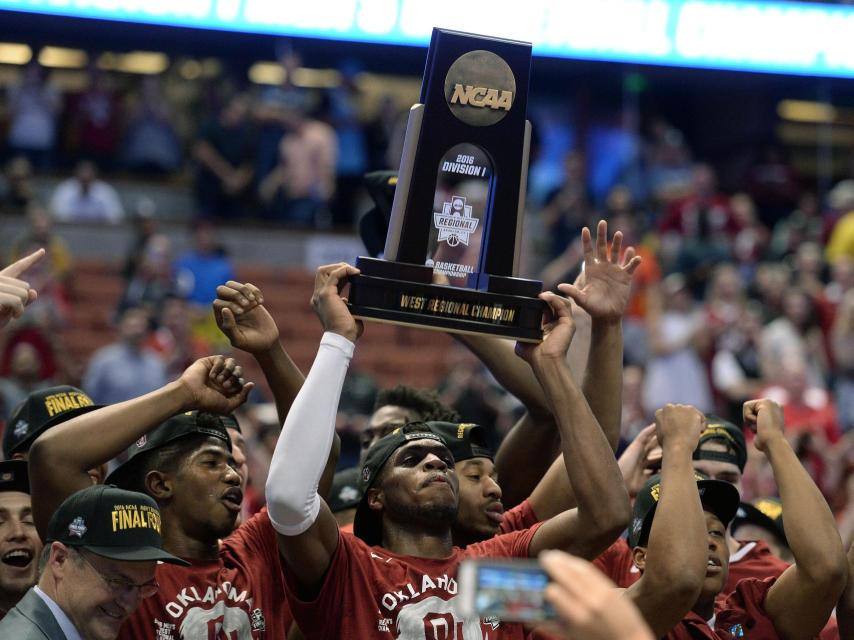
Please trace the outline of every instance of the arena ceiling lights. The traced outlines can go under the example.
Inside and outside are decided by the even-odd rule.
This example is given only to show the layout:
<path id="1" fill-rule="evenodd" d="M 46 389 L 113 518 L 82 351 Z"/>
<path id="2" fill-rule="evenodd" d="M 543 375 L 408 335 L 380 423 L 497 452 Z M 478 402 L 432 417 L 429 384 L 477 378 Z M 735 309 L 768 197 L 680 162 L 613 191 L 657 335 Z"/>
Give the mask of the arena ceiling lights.
<path id="1" fill-rule="evenodd" d="M 316 0 L 305 2 L 300 0 L 0 0 L 0 9 L 78 17 L 258 33 L 417 46 L 427 46 L 433 26 L 532 41 L 537 56 L 816 76 L 854 77 L 854 6 L 769 1 L 699 0 Z"/>

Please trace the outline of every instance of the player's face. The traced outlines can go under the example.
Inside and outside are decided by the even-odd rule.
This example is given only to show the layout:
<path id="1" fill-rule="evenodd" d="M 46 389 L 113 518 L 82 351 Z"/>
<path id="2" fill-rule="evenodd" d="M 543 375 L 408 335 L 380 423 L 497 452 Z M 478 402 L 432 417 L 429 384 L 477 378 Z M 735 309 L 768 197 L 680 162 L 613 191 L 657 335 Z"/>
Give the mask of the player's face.
<path id="1" fill-rule="evenodd" d="M 723 589 L 726 583 L 728 573 L 729 553 L 726 537 L 726 528 L 716 516 L 709 512 L 704 512 L 707 531 L 707 545 L 708 549 L 707 570 L 700 596 L 701 601 L 713 600 Z"/>
<path id="2" fill-rule="evenodd" d="M 692 464 L 695 470 L 705 474 L 712 479 L 724 481 L 734 485 L 741 495 L 742 489 L 742 474 L 739 468 L 735 463 L 716 460 L 694 460 Z M 707 441 L 701 445 L 700 449 L 706 451 L 727 452 L 727 447 L 723 443 L 712 441 Z"/>
<path id="3" fill-rule="evenodd" d="M 430 439 L 412 440 L 397 450 L 386 464 L 382 478 L 380 491 L 383 508 L 392 520 L 399 519 L 406 522 L 422 522 L 431 527 L 453 524 L 458 509 L 458 484 L 451 452 L 442 444 Z"/>
<path id="4" fill-rule="evenodd" d="M 395 405 L 388 405 L 378 408 L 371 417 L 369 423 L 363 430 L 360 438 L 363 458 L 369 448 L 377 441 L 397 428 L 411 422 L 417 421 L 419 418 L 413 410 Z"/>
<path id="5" fill-rule="evenodd" d="M 55 570 L 52 555 L 51 568 L 60 578 L 57 582 L 56 590 L 57 602 L 68 615 L 85 640 L 111 640 L 117 637 L 122 625 L 142 601 L 140 590 L 135 585 L 150 584 L 154 579 L 156 562 L 132 562 L 112 560 L 86 551 L 73 551 L 65 548 L 61 568 Z M 80 555 L 76 558 L 71 555 L 76 553 Z"/>
<path id="6" fill-rule="evenodd" d="M 234 461 L 235 468 L 240 476 L 241 480 L 241 489 L 245 490 L 246 485 L 248 481 L 248 463 L 246 455 L 246 443 L 242 433 L 232 428 L 227 429 L 232 445 L 232 454 Z"/>
<path id="7" fill-rule="evenodd" d="M 502 493 L 498 484 L 493 462 L 487 458 L 474 458 L 456 463 L 455 468 L 459 483 L 459 509 L 454 529 L 454 543 L 461 545 L 488 539 L 495 535 L 503 519 L 504 509 L 501 501 Z"/>
<path id="8" fill-rule="evenodd" d="M 241 477 L 235 469 L 235 461 L 225 444 L 217 438 L 209 437 L 190 453 L 175 475 L 173 499 L 169 506 L 175 517 L 181 518 L 183 529 L 200 540 L 215 540 L 226 536 L 232 531 L 242 503 Z"/>
<path id="9" fill-rule="evenodd" d="M 0 602 L 14 604 L 36 582 L 38 574 L 38 559 L 42 549 L 42 545 L 33 523 L 30 495 L 20 492 L 2 492 L 0 496 Z"/>

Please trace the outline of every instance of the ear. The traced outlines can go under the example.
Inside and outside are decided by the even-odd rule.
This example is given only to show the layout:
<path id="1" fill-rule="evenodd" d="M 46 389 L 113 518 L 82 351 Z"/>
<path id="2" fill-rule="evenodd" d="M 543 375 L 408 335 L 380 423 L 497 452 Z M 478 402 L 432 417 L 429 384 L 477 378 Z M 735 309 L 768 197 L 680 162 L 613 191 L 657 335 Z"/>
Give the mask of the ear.
<path id="1" fill-rule="evenodd" d="M 646 548 L 638 546 L 632 550 L 633 561 L 635 565 L 642 574 L 645 569 L 646 552 Z"/>
<path id="2" fill-rule="evenodd" d="M 382 490 L 378 488 L 370 488 L 366 494 L 367 504 L 370 509 L 379 512 L 383 511 L 384 505 L 384 495 Z"/>
<path id="3" fill-rule="evenodd" d="M 148 494 L 158 502 L 167 500 L 173 496 L 174 490 L 174 483 L 172 477 L 168 474 L 155 470 L 148 472 L 145 478 L 144 485 Z"/>
<path id="4" fill-rule="evenodd" d="M 66 546 L 59 542 L 54 541 L 51 544 L 50 554 L 45 569 L 50 571 L 55 577 L 63 574 L 71 561 L 71 551 Z"/>

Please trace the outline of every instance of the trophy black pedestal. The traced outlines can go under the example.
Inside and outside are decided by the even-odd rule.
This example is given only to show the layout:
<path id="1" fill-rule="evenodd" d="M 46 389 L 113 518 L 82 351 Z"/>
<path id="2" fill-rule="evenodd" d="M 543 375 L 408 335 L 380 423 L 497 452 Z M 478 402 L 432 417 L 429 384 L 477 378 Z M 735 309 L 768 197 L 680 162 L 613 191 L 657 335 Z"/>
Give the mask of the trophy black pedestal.
<path id="1" fill-rule="evenodd" d="M 488 279 L 493 291 L 433 284 L 433 268 L 429 266 L 399 263 L 359 256 L 356 265 L 362 272 L 351 279 L 349 306 L 354 317 L 374 321 L 415 326 L 447 332 L 483 334 L 537 343 L 542 339 L 541 322 L 545 303 L 536 297 L 541 289 L 541 282 L 516 278 L 494 277 Z"/>

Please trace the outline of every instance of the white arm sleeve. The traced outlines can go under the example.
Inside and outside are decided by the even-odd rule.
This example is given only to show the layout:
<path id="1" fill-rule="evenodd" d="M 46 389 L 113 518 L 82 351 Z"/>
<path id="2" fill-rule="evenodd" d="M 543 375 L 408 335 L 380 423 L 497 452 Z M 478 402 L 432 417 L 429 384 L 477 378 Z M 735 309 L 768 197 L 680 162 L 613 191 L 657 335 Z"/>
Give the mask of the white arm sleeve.
<path id="1" fill-rule="evenodd" d="M 344 380 L 356 345 L 340 335 L 326 331 L 323 336 L 313 365 L 290 409 L 279 437 L 271 463 L 265 489 L 269 517 L 274 528 L 282 535 L 295 536 L 304 532 L 316 521 L 320 507 L 320 497 L 316 491 L 327 461 L 334 437 L 337 411 Z"/>

